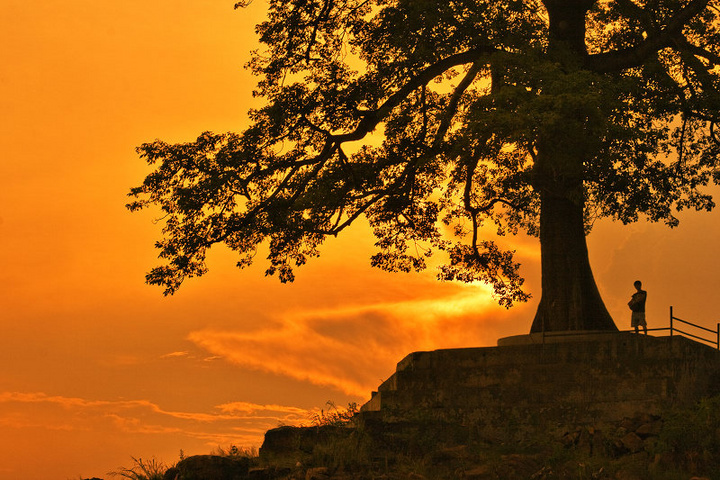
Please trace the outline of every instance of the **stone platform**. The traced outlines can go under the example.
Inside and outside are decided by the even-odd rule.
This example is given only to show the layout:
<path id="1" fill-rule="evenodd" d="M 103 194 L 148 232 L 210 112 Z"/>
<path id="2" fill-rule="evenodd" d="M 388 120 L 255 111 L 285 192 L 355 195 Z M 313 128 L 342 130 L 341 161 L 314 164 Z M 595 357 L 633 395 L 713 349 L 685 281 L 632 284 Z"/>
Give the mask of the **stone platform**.
<path id="1" fill-rule="evenodd" d="M 625 332 L 614 332 L 590 330 L 584 331 L 565 331 L 546 333 L 532 333 L 524 335 L 517 335 L 508 337 L 500 338 L 497 343 L 499 347 L 519 345 L 548 344 L 553 343 L 567 343 L 592 342 L 612 340 L 620 333 L 627 333 Z"/>
<path id="2" fill-rule="evenodd" d="M 660 414 L 669 407 L 693 404 L 703 397 L 720 393 L 720 351 L 682 337 L 657 337 L 624 333 L 604 333 L 599 335 L 556 337 L 556 341 L 542 341 L 536 336 L 510 337 L 495 347 L 438 350 L 412 353 L 399 362 L 395 373 L 381 385 L 361 410 L 362 415 L 386 422 L 418 418 L 481 426 L 514 425 L 542 426 L 553 423 L 591 424 L 616 421 L 640 412 Z"/>

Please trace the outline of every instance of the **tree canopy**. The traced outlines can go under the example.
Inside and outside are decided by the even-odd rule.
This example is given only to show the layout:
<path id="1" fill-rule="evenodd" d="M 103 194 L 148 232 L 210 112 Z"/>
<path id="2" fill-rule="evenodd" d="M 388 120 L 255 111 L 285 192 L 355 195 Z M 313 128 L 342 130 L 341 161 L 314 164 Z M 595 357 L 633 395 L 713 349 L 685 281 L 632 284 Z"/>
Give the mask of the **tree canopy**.
<path id="1" fill-rule="evenodd" d="M 220 242 L 239 253 L 238 267 L 250 265 L 260 244 L 269 243 L 267 274 L 277 274 L 282 282 L 294 280 L 294 269 L 317 255 L 326 236 L 337 235 L 363 215 L 378 238 L 372 265 L 391 271 L 420 270 L 435 251 L 448 255 L 438 275 L 445 280 L 482 281 L 491 285 L 499 302 L 507 307 L 528 298 L 513 252 L 498 240 L 483 238 L 488 224 L 501 236 L 524 232 L 541 237 L 543 294 L 533 330 L 614 328 L 592 279 L 584 238 L 596 218 L 607 217 L 627 223 L 643 218 L 676 226 L 678 209 L 710 210 L 715 204 L 702 187 L 720 182 L 718 122 L 720 118 L 720 9 L 718 0 L 270 0 L 267 20 L 256 27 L 262 46 L 247 65 L 259 80 L 254 94 L 266 100 L 263 107 L 250 112 L 251 125 L 240 133 L 204 133 L 191 143 L 169 144 L 158 140 L 138 147 L 139 154 L 156 168 L 132 193 L 131 211 L 157 204 L 164 214 L 164 237 L 156 244 L 166 263 L 151 270 L 146 279 L 173 294 L 185 278 L 205 274 L 207 249 Z"/>

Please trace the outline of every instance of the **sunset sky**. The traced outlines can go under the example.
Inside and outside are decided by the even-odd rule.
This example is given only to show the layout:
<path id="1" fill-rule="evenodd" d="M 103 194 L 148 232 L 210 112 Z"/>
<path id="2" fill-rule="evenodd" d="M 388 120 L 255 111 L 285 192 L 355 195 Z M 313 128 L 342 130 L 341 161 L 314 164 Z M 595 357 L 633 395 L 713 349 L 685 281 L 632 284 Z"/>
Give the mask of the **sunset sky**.
<path id="1" fill-rule="evenodd" d="M 259 446 L 265 431 L 280 424 L 308 423 L 310 416 L 329 401 L 339 405 L 366 401 L 399 360 L 412 351 L 467 346 L 493 346 L 499 337 L 528 333 L 539 295 L 539 247 L 536 239 L 523 237 L 514 240 L 533 301 L 508 311 L 494 304 L 485 286 L 436 282 L 434 270 L 418 274 L 389 274 L 368 267 L 374 241 L 362 223 L 326 245 L 320 258 L 299 270 L 295 284 L 285 285 L 263 275 L 264 263 L 237 271 L 231 254 L 218 248 L 210 254 L 208 275 L 187 282 L 174 297 L 162 297 L 161 289 L 144 284 L 144 274 L 158 262 L 153 244 L 161 233 L 152 211 L 132 215 L 125 208 L 127 190 L 140 183 L 149 170 L 133 150 L 138 144 L 158 138 L 171 142 L 190 141 L 206 130 L 217 132 L 243 129 L 255 80 L 242 68 L 256 44 L 253 26 L 264 16 L 266 3 L 256 0 L 248 9 L 233 11 L 234 0 L 0 1 L 0 6 L 0 427 L 0 480 L 70 479 L 98 476 L 131 464 L 131 456 L 177 462 L 181 448 L 185 455 L 208 453 L 219 446 Z M 670 304 L 678 316 L 714 329 L 720 317 L 718 236 L 720 232 L 720 211 L 707 214 L 684 214 L 678 229 L 642 222 L 628 226 L 600 221 L 589 238 L 592 267 L 607 305 L 619 328 L 629 328 L 628 302 L 634 280 L 640 278 L 648 291 L 649 328 L 667 327 Z"/>

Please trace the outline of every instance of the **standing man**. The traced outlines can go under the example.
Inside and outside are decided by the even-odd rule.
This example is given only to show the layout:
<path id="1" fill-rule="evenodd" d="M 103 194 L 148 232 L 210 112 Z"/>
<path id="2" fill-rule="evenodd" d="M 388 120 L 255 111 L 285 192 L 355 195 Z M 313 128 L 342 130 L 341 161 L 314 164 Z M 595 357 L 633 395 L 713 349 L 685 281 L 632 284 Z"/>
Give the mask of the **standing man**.
<path id="1" fill-rule="evenodd" d="M 647 296 L 647 292 L 642 289 L 642 282 L 638 280 L 633 283 L 637 291 L 633 295 L 628 305 L 632 311 L 631 320 L 631 327 L 634 327 L 635 333 L 639 333 L 639 326 L 643 327 L 645 335 L 647 335 L 647 326 L 645 314 L 645 305 Z"/>

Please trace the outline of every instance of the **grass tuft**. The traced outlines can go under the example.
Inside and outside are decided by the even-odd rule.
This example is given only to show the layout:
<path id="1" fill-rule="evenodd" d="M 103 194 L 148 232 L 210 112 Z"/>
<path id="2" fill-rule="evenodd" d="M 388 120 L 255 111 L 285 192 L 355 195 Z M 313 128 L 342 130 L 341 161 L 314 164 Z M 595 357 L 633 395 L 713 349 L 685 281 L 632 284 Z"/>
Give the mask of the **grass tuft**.
<path id="1" fill-rule="evenodd" d="M 326 404 L 328 410 L 321 409 L 319 413 L 315 414 L 311 417 L 312 426 L 344 426 L 358 413 L 359 409 L 358 404 L 354 402 L 348 404 L 347 408 L 340 408 L 336 406 L 334 402 L 328 401 Z"/>
<path id="2" fill-rule="evenodd" d="M 248 458 L 250 459 L 259 457 L 258 449 L 254 447 L 246 448 L 248 447 L 239 447 L 235 445 L 232 445 L 228 447 L 223 447 L 219 446 L 210 453 L 214 455 L 231 458 L 231 459 Z"/>
<path id="3" fill-rule="evenodd" d="M 166 471 L 168 470 L 168 466 L 154 458 L 147 460 L 140 458 L 131 457 L 134 463 L 135 464 L 129 468 L 121 467 L 116 471 L 107 473 L 108 475 L 125 478 L 131 480 L 162 480 Z"/>

